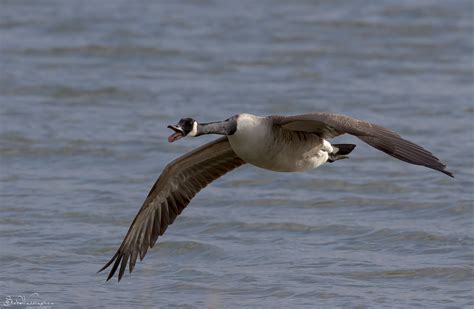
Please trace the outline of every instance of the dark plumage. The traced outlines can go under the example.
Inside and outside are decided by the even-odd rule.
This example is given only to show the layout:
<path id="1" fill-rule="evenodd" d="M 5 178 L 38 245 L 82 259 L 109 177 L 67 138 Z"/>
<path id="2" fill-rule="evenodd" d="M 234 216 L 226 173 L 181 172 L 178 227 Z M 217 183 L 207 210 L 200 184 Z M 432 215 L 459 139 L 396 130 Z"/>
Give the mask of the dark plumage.
<path id="1" fill-rule="evenodd" d="M 223 137 L 197 148 L 193 151 L 182 156 L 168 164 L 152 188 L 138 213 L 134 219 L 120 247 L 111 259 L 100 271 L 105 269 L 114 263 L 107 280 L 111 278 L 119 267 L 118 280 L 122 278 L 128 262 L 130 272 L 132 272 L 138 255 L 142 261 L 148 249 L 153 247 L 159 236 L 163 235 L 167 228 L 188 204 L 195 194 L 214 180 L 246 162 L 236 156 L 229 144 L 227 137 Z"/>

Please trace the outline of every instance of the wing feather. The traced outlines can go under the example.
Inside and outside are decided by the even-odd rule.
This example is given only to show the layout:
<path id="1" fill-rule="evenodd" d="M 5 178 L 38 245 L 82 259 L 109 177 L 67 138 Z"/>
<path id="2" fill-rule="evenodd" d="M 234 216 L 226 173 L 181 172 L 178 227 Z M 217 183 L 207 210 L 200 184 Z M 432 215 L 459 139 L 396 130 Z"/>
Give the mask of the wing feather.
<path id="1" fill-rule="evenodd" d="M 166 230 L 200 190 L 219 177 L 245 163 L 242 159 L 235 154 L 228 141 L 227 137 L 223 137 L 204 145 L 180 157 L 167 165 L 149 193 L 143 205 L 134 219 L 120 247 L 114 255 L 98 272 L 102 271 L 113 264 L 107 279 L 112 278 L 118 269 L 118 280 L 120 281 L 124 274 L 128 262 L 130 274 L 133 270 L 138 256 L 143 260 L 149 248 L 153 247 L 159 236 L 163 235 Z"/>
<path id="2" fill-rule="evenodd" d="M 313 113 L 293 116 L 271 116 L 275 125 L 278 125 L 287 130 L 296 131 L 311 132 L 317 134 L 323 138 L 328 139 L 347 133 L 355 136 L 375 148 L 382 151 L 391 156 L 408 163 L 424 166 L 441 172 L 451 177 L 454 177 L 452 173 L 446 170 L 446 166 L 436 157 L 432 153 L 418 145 L 403 138 L 395 132 L 382 126 L 343 115 L 328 113 Z"/>

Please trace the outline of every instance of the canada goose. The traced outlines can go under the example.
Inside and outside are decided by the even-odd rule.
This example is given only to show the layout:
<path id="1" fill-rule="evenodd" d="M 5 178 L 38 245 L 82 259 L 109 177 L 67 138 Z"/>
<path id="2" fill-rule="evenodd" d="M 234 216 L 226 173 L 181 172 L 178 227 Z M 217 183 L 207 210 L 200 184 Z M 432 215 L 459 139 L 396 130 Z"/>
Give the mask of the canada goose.
<path id="1" fill-rule="evenodd" d="M 342 115 L 327 113 L 313 113 L 293 116 L 276 116 L 260 117 L 248 114 L 240 114 L 219 122 L 199 123 L 191 118 L 181 119 L 177 125 L 167 127 L 175 131 L 167 140 L 173 142 L 184 137 L 195 137 L 207 134 L 219 134 L 224 136 L 202 146 L 178 158 L 167 165 L 149 193 L 141 208 L 132 223 L 120 247 L 110 260 L 99 272 L 107 268 L 115 261 L 107 279 L 108 281 L 120 266 L 118 280 L 122 278 L 128 262 L 132 273 L 138 255 L 143 259 L 149 247 L 153 247 L 157 240 L 197 193 L 207 185 L 224 174 L 246 163 L 269 170 L 283 172 L 292 172 L 303 171 L 315 168 L 324 163 L 346 158 L 356 145 L 349 144 L 330 145 L 328 139 L 347 133 L 357 137 L 366 143 L 396 158 L 412 164 L 424 166 L 441 172 L 451 177 L 454 175 L 445 169 L 445 165 L 425 149 L 401 137 L 396 133 L 381 126 Z"/>

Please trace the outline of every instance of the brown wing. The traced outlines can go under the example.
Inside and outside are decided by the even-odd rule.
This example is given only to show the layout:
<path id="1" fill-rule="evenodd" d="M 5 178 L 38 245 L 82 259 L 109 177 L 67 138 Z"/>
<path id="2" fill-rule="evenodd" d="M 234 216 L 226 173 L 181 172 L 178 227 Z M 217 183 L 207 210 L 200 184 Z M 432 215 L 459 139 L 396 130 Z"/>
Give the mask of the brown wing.
<path id="1" fill-rule="evenodd" d="M 399 134 L 381 126 L 342 115 L 329 113 L 313 113 L 293 116 L 272 116 L 274 123 L 288 130 L 310 132 L 317 134 L 326 139 L 332 138 L 347 133 L 355 136 L 373 147 L 401 160 L 412 164 L 424 166 L 441 172 L 453 178 L 452 172 L 445 170 L 446 166 L 430 152 L 418 145 L 402 138 Z"/>
<path id="2" fill-rule="evenodd" d="M 168 227 L 182 211 L 196 194 L 207 185 L 221 176 L 245 163 L 242 159 L 235 154 L 228 141 L 227 137 L 223 137 L 197 148 L 168 164 L 152 188 L 141 208 L 132 223 L 120 247 L 111 259 L 99 272 L 107 268 L 115 261 L 107 279 L 108 280 L 112 277 L 120 265 L 118 280 L 122 278 L 128 262 L 130 274 L 132 272 L 138 255 L 143 260 L 149 247 L 153 247 L 158 237 L 162 235 Z"/>

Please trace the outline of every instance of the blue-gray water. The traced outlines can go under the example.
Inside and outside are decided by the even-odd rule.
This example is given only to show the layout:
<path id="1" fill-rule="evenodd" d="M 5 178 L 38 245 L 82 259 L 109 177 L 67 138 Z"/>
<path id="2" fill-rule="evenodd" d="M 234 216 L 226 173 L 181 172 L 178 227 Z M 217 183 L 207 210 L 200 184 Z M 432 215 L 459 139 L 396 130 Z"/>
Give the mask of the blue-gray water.
<path id="1" fill-rule="evenodd" d="M 54 303 L 53 308 L 91 307 L 250 308 L 419 307 L 456 308 L 473 306 L 473 148 L 474 83 L 473 72 L 473 1 L 147 1 L 66 1 L 4 0 L 0 2 L 0 171 L 0 287 L 1 305 L 9 298 L 37 293 L 40 300 Z M 258 115 L 303 113 L 313 111 L 338 112 L 380 123 L 435 152 L 456 175 L 455 180 L 435 171 L 397 161 L 348 136 L 338 139 L 359 144 L 349 160 L 340 161 L 306 173 L 290 174 L 274 173 L 246 166 L 211 184 L 195 198 L 133 272 L 120 281 L 105 282 L 106 273 L 95 272 L 113 255 L 155 179 L 170 160 L 213 137 L 205 137 L 168 144 L 166 126 L 187 115 L 204 122 L 224 119 L 241 111 Z"/>

